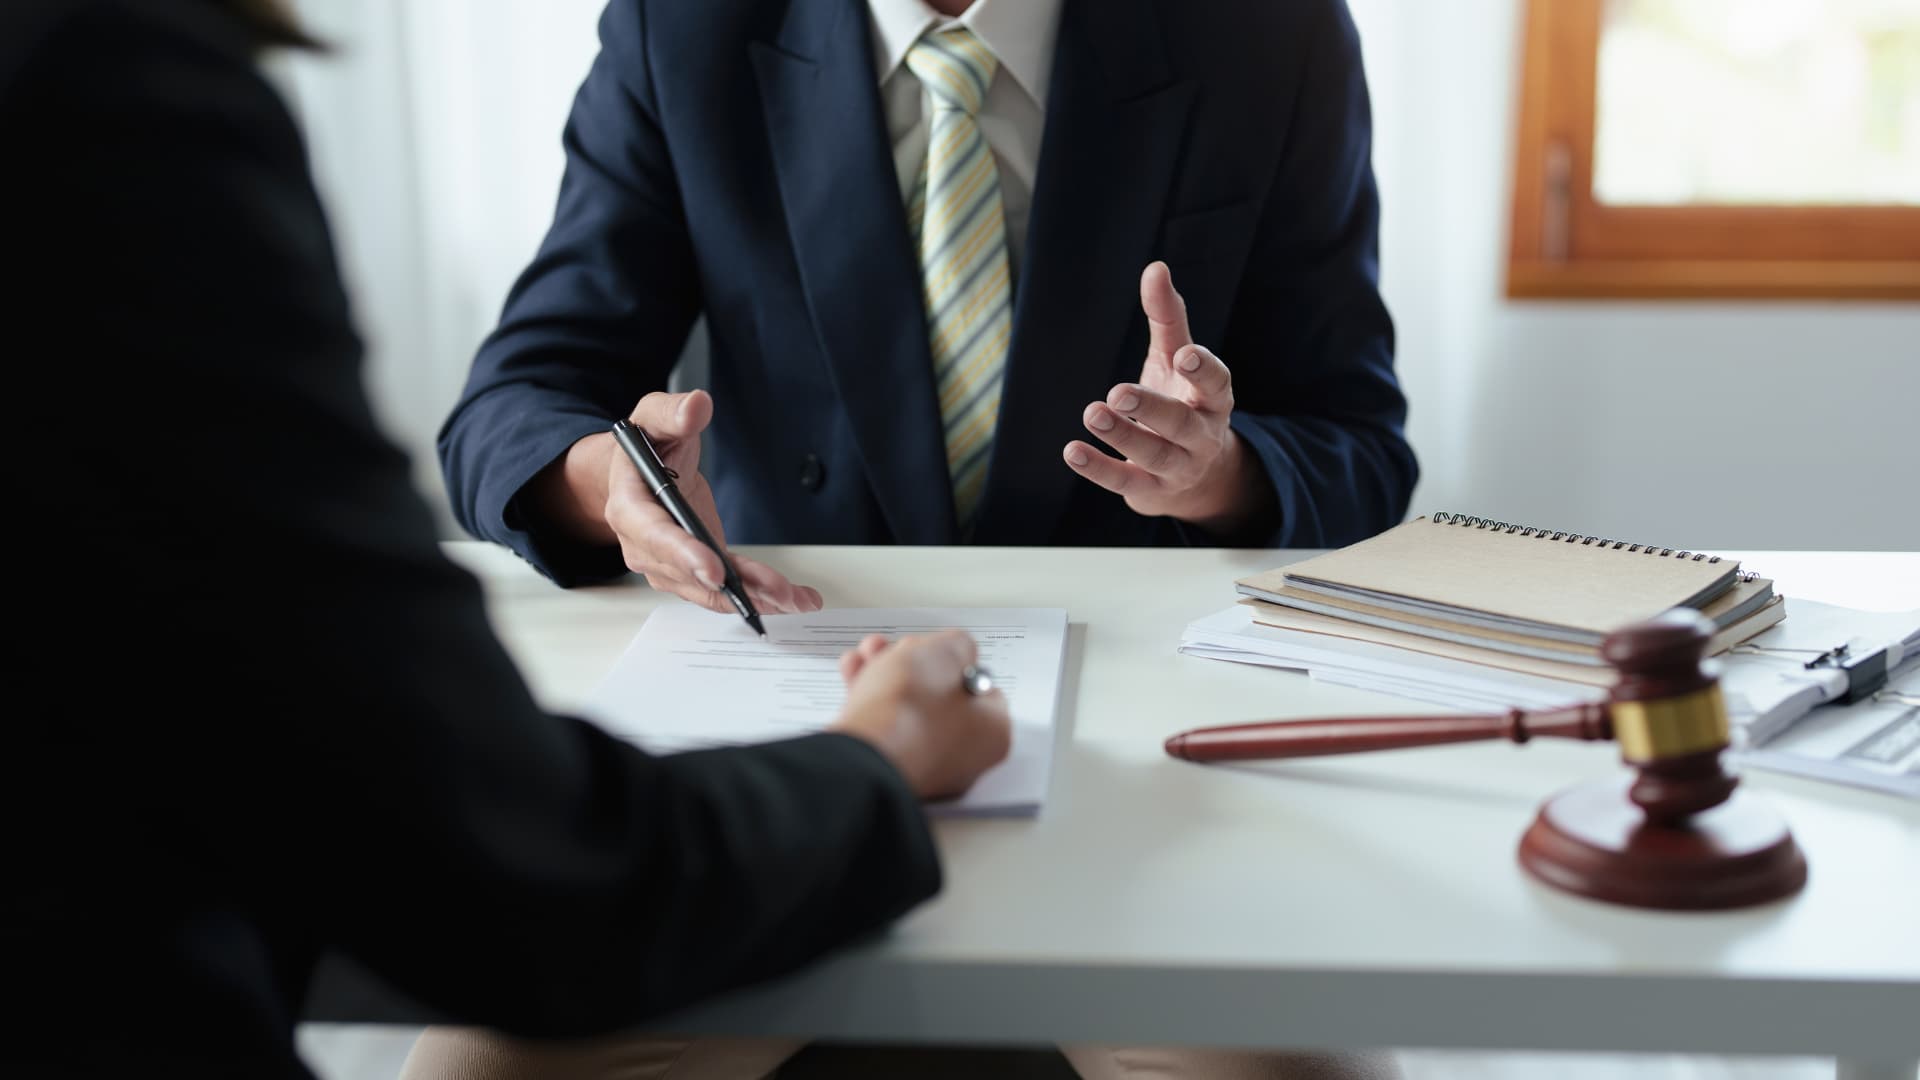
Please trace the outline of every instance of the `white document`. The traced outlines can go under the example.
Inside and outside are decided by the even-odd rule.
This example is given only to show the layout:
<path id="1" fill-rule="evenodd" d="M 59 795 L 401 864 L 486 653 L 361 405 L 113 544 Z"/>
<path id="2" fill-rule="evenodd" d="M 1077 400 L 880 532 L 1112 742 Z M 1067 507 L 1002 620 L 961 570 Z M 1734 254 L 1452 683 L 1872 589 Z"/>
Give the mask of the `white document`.
<path id="1" fill-rule="evenodd" d="M 1066 612 L 1061 609 L 834 609 L 812 614 L 764 616 L 769 638 L 762 642 L 736 614 L 714 614 L 684 603 L 656 608 L 592 696 L 585 714 L 614 734 L 656 752 L 773 741 L 818 732 L 835 722 L 846 695 L 838 670 L 839 657 L 871 633 L 895 637 L 957 628 L 970 632 L 980 646 L 980 661 L 1006 696 L 1014 726 L 1010 758 L 983 776 L 961 800 L 933 808 L 938 812 L 982 814 L 1030 814 L 1043 804 L 1049 780 L 1066 638 Z"/>
<path id="2" fill-rule="evenodd" d="M 1306 672 L 1318 681 L 1389 693 L 1456 708 L 1552 707 L 1605 698 L 1605 689 L 1485 666 L 1371 642 L 1267 626 L 1255 622 L 1249 608 L 1237 605 L 1189 624 L 1178 651 L 1185 654 Z"/>
<path id="3" fill-rule="evenodd" d="M 1821 705 L 1768 742 L 1740 753 L 1737 759 L 1745 765 L 1885 791 L 1920 799 L 1920 663 L 1909 662 L 1879 696 L 1847 706 Z"/>

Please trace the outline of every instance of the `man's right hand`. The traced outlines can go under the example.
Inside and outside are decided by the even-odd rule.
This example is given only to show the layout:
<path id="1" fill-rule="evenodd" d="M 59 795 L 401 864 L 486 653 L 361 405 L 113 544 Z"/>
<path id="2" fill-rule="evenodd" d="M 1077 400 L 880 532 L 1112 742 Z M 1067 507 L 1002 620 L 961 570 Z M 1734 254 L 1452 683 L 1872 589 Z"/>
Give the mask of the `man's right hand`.
<path id="1" fill-rule="evenodd" d="M 725 576 L 719 556 L 680 527 L 648 489 L 638 471 L 607 432 L 578 440 L 543 480 L 545 511 L 585 538 L 618 542 L 628 568 L 643 575 L 651 586 L 721 613 L 735 610 L 718 589 Z M 704 390 L 680 394 L 656 392 L 641 399 L 628 419 L 648 434 L 668 468 L 676 472 L 678 489 L 723 547 L 727 541 L 711 490 L 699 470 L 701 435 L 713 417 L 713 400 Z M 757 607 L 764 613 L 818 611 L 823 600 L 818 590 L 793 584 L 784 575 L 760 562 L 728 552 Z"/>
<path id="2" fill-rule="evenodd" d="M 977 696 L 962 688 L 962 671 L 977 659 L 977 645 L 971 636 L 958 630 L 888 642 L 885 637 L 871 636 L 842 658 L 841 671 L 849 686 L 849 696 L 834 730 L 868 740 L 896 765 L 915 792 L 928 801 L 960 796 L 988 769 L 1005 759 L 1012 745 L 1008 706 L 1000 690 Z"/>

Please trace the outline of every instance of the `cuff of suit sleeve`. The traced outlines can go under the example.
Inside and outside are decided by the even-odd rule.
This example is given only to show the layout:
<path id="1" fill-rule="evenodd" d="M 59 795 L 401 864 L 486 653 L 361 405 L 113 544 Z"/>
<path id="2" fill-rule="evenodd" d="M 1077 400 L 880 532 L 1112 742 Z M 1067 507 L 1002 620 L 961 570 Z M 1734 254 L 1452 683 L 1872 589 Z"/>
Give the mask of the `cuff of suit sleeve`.
<path id="1" fill-rule="evenodd" d="M 818 947 L 828 947 L 874 934 L 939 892 L 944 883 L 940 858 L 924 806 L 892 761 L 866 740 L 836 732 L 824 732 L 749 746 L 693 751 L 676 756 L 682 766 L 739 768 L 749 765 L 785 776 L 789 793 L 809 793 L 805 804 L 790 804 L 787 809 L 807 815 L 806 842 L 792 844 L 780 854 L 797 862 L 784 869 L 761 868 L 789 884 L 816 876 L 814 903 L 827 902 L 818 924 Z M 814 842 L 830 844 L 832 855 L 807 849 Z"/>
<path id="2" fill-rule="evenodd" d="M 1278 481 L 1293 474 L 1293 467 L 1271 434 L 1250 414 L 1236 411 L 1230 418 L 1230 425 L 1246 445 L 1254 464 L 1262 470 L 1262 481 L 1274 493 L 1274 503 L 1264 520 L 1252 524 L 1232 537 L 1221 536 L 1174 519 L 1173 523 L 1181 543 L 1187 546 L 1206 547 L 1275 548 L 1284 546 L 1285 524 L 1295 518 L 1296 501 L 1290 485 Z"/>
<path id="3" fill-rule="evenodd" d="M 561 587 L 597 584 L 625 575 L 628 570 L 617 546 L 587 544 L 527 516 L 520 504 L 527 485 L 548 466 L 561 459 L 578 440 L 610 429 L 611 422 L 600 416 L 571 411 L 560 415 L 540 415 L 537 429 L 530 428 L 522 444 L 527 450 L 519 460 L 503 468 L 504 475 L 498 489 L 508 494 L 495 505 L 480 508 L 495 535 L 489 537 L 508 546 Z"/>
<path id="4" fill-rule="evenodd" d="M 708 769 L 733 770 L 756 767 L 784 777 L 790 792 L 811 793 L 806 804 L 790 807 L 809 816 L 806 831 L 815 838 L 834 837 L 834 882 L 862 881 L 859 892 L 841 897 L 833 906 L 849 935 L 871 932 L 936 894 L 944 884 L 938 851 L 922 801 L 892 761 L 868 741 L 849 734 L 830 731 L 750 745 L 692 750 L 669 756 L 688 776 Z M 797 847 L 782 853 L 813 865 Z"/>

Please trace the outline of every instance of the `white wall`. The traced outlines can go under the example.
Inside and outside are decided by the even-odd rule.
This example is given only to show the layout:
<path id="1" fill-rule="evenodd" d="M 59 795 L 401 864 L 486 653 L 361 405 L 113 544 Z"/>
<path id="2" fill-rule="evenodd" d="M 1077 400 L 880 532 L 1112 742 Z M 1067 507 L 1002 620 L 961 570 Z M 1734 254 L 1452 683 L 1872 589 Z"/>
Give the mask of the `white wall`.
<path id="1" fill-rule="evenodd" d="M 436 432 L 461 389 L 475 349 L 494 323 L 512 281 L 536 250 L 551 215 L 563 162 L 561 131 L 575 91 L 596 52 L 599 0 L 295 0 L 303 20 L 337 49 L 323 58 L 296 58 L 283 65 L 283 80 L 308 132 L 319 187 L 329 207 L 363 333 L 369 342 L 368 384 L 387 430 L 413 454 L 417 483 L 439 510 L 447 535 L 460 535 L 446 508 L 433 446 Z"/>
<path id="2" fill-rule="evenodd" d="M 1920 394 L 1920 305 L 1513 303 L 1500 297 L 1520 0 L 1350 0 L 1363 35 L 1376 104 L 1376 163 L 1383 191 L 1385 292 L 1400 329 L 1400 369 L 1414 406 L 1409 428 L 1425 469 L 1414 512 L 1453 510 L 1687 548 L 1920 548 L 1920 444 L 1910 440 Z M 558 133 L 573 91 L 592 55 L 598 0 L 305 0 L 317 27 L 345 45 L 344 58 L 298 64 L 293 77 L 374 352 L 369 380 L 394 431 L 417 455 L 422 483 L 438 494 L 431 440 L 508 285 L 542 234 L 561 164 Z"/>

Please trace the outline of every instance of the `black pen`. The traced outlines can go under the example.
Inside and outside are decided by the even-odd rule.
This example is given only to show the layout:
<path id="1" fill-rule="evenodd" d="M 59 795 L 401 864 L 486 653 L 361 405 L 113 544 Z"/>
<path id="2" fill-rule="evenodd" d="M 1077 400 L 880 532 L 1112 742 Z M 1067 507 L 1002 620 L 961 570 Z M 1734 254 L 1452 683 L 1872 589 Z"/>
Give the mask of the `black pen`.
<path id="1" fill-rule="evenodd" d="M 747 594 L 744 584 L 735 567 L 699 517 L 687 503 L 675 484 L 676 474 L 666 466 L 643 430 L 622 418 L 613 425 L 613 436 L 638 469 L 650 490 L 683 529 L 715 552 L 722 564 L 725 576 L 720 589 L 754 631 L 763 639 L 767 636 L 762 620 Z"/>

